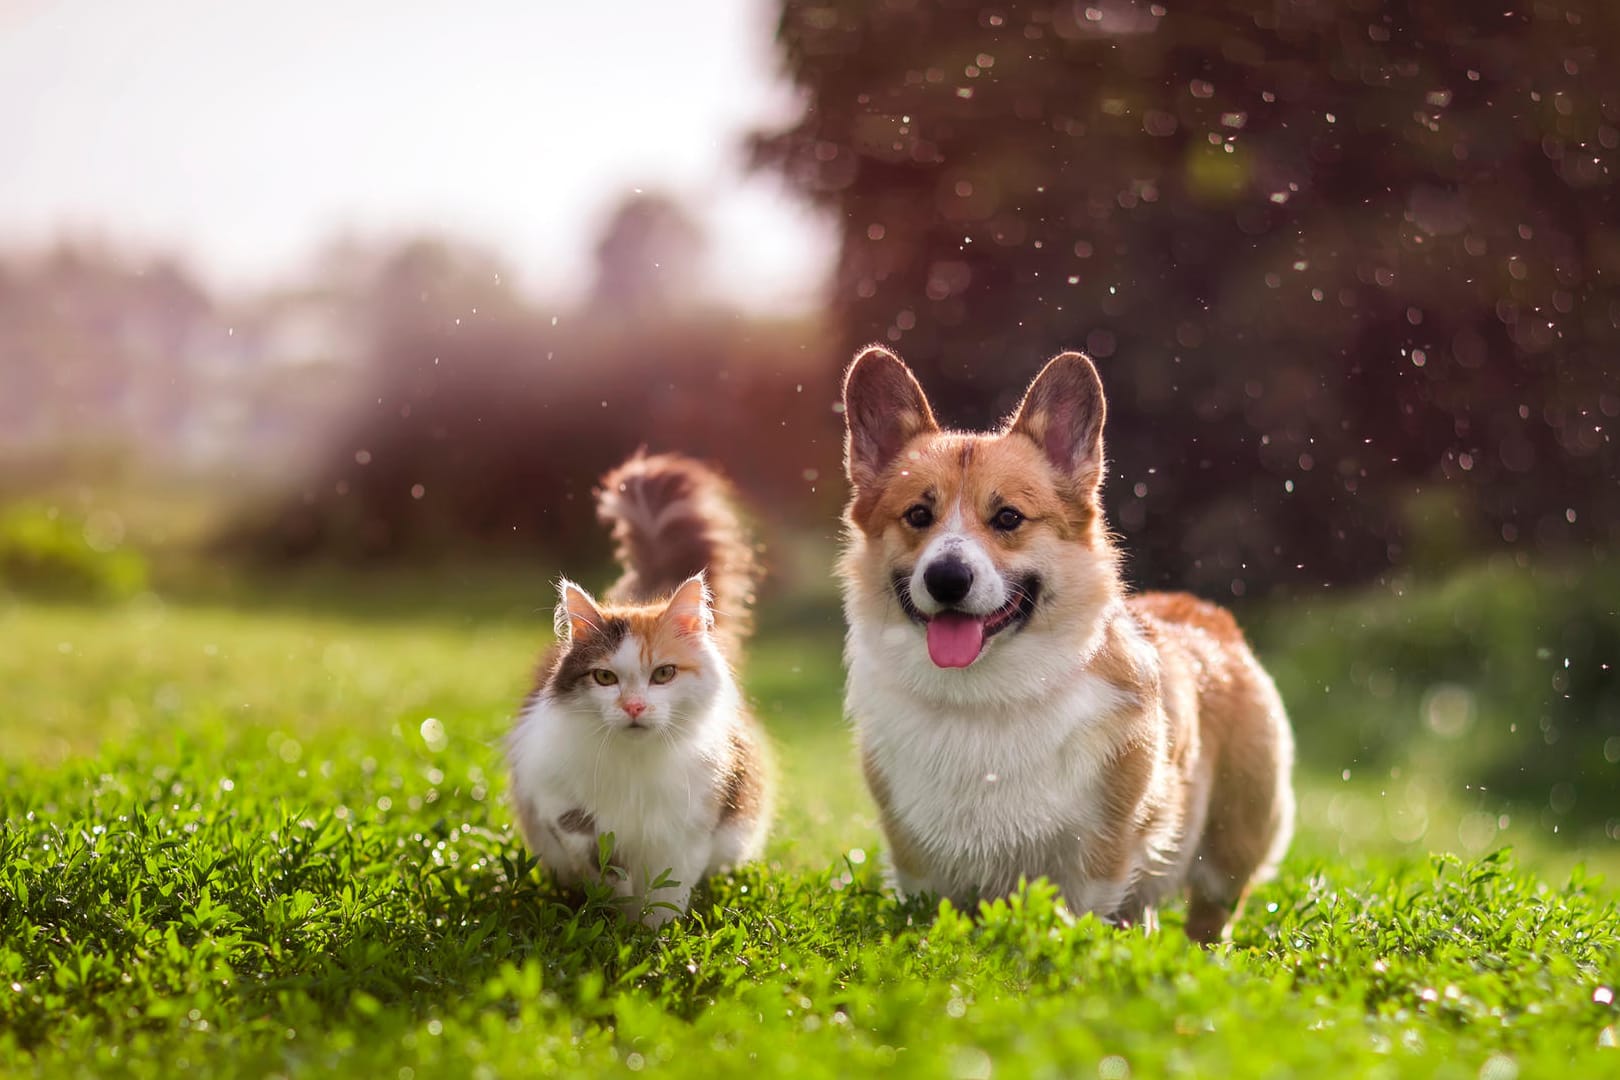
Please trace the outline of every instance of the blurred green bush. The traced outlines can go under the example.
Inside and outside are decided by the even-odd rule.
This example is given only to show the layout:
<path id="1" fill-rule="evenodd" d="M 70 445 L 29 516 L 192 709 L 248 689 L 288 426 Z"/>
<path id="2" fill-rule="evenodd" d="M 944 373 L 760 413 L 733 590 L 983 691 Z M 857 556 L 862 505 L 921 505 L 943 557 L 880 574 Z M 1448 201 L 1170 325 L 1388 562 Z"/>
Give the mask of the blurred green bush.
<path id="1" fill-rule="evenodd" d="M 1480 790 L 1521 806 L 1536 805 L 1549 824 L 1602 828 L 1620 836 L 1620 594 L 1620 569 L 1603 559 L 1583 565 L 1524 566 L 1503 557 L 1432 583 L 1400 583 L 1350 596 L 1272 605 L 1253 620 L 1257 643 L 1289 706 L 1304 766 L 1331 773 L 1408 769 L 1455 782 L 1457 792 Z"/>
<path id="2" fill-rule="evenodd" d="M 102 512 L 83 517 L 61 512 L 58 508 L 38 503 L 19 503 L 0 510 L 0 591 L 52 598 L 83 600 L 116 600 L 128 598 L 145 588 L 148 580 L 148 563 L 140 553 L 123 545 L 123 522 L 114 514 Z"/>

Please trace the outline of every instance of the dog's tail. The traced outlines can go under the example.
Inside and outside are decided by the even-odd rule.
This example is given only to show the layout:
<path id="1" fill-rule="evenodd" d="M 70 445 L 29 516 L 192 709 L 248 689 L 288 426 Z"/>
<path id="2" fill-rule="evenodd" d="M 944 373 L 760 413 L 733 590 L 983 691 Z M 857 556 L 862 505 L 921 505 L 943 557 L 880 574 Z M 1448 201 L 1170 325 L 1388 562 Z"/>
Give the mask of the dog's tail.
<path id="1" fill-rule="evenodd" d="M 609 526 L 623 575 L 607 593 L 609 602 L 643 603 L 666 598 L 685 581 L 701 572 L 706 576 L 715 618 L 715 634 L 730 657 L 751 630 L 752 608 L 761 571 L 752 540 L 739 515 L 734 487 L 712 467 L 678 454 L 649 455 L 640 451 L 603 477 L 597 496 L 598 517 Z"/>

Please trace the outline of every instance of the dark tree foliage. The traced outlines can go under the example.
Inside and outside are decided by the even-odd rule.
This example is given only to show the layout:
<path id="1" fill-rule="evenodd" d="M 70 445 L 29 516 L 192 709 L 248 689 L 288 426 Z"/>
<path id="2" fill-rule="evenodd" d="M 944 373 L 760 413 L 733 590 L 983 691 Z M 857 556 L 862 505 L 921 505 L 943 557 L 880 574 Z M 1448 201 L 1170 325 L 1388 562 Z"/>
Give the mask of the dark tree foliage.
<path id="1" fill-rule="evenodd" d="M 1620 158 L 1620 4 L 1235 0 L 1154 4 L 1115 0 L 1005 5 L 911 0 L 783 0 L 779 45 L 809 105 L 796 127 L 758 138 L 755 157 L 837 212 L 843 231 L 835 304 L 845 352 L 869 340 L 892 343 L 919 372 L 945 418 L 963 425 L 994 422 L 1046 356 L 1079 347 L 1097 357 L 1110 394 L 1111 511 L 1144 582 L 1185 581 L 1240 592 L 1258 585 L 1352 580 L 1497 544 L 1541 549 L 1609 543 L 1620 520 L 1613 430 L 1620 407 L 1620 216 L 1614 194 Z"/>

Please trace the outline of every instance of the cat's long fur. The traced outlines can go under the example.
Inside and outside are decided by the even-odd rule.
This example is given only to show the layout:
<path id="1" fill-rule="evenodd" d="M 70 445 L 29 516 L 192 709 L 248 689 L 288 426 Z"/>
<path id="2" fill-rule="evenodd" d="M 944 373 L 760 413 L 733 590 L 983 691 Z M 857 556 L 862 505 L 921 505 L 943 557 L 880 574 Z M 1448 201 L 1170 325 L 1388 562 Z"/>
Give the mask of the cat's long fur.
<path id="1" fill-rule="evenodd" d="M 692 575 L 703 574 L 710 591 L 715 619 L 714 634 L 727 658 L 736 663 L 742 642 L 752 630 L 751 613 L 761 569 L 748 533 L 737 513 L 737 496 L 729 482 L 716 471 L 692 459 L 673 454 L 648 455 L 639 452 L 603 477 L 597 495 L 597 515 L 610 529 L 622 575 L 602 598 L 611 604 L 644 604 L 669 596 Z"/>
<path id="2" fill-rule="evenodd" d="M 693 886 L 702 877 L 757 856 L 769 821 L 770 787 L 765 741 L 744 703 L 731 669 L 749 629 L 749 612 L 760 570 L 728 483 L 713 470 L 684 456 L 637 454 L 602 479 L 597 514 L 610 527 L 623 574 L 599 604 L 565 579 L 557 615 L 558 641 L 541 665 L 538 680 L 508 742 L 512 799 L 524 840 L 561 884 L 576 884 L 599 874 L 599 839 L 612 833 L 614 854 L 606 876 L 630 913 L 655 926 L 687 908 Z M 666 685 L 638 678 L 661 667 L 676 671 Z M 616 672 L 613 685 L 594 683 L 598 671 Z M 652 889 L 662 875 L 677 885 Z"/>

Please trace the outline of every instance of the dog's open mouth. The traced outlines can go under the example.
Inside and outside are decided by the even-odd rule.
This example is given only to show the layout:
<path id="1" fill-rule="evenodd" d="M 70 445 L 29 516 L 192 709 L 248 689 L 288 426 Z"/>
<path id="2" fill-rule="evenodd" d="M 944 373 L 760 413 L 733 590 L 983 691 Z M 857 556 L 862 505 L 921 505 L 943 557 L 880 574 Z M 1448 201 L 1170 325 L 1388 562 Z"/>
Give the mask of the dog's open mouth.
<path id="1" fill-rule="evenodd" d="M 977 659 L 989 638 L 1011 627 L 1021 626 L 1033 615 L 1042 585 L 1037 575 L 1027 575 L 1011 584 L 1012 597 L 1003 607 L 984 615 L 946 609 L 929 618 L 916 607 L 910 595 L 908 575 L 895 574 L 894 589 L 901 607 L 910 618 L 924 626 L 930 659 L 940 668 L 966 668 Z"/>

